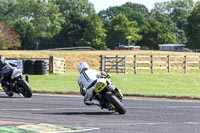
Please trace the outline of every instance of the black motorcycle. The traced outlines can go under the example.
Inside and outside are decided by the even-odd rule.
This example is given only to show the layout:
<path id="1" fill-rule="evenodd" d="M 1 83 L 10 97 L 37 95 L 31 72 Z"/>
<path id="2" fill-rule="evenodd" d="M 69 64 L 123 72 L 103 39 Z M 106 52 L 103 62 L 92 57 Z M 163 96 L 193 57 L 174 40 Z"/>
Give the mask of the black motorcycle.
<path id="1" fill-rule="evenodd" d="M 25 80 L 20 69 L 16 68 L 15 68 L 12 70 L 11 77 L 9 80 L 3 80 L 2 87 L 2 88 L 6 94 L 10 97 L 11 97 L 16 93 L 20 95 L 26 97 L 24 98 L 28 98 L 32 97 L 32 90 L 27 80 Z"/>

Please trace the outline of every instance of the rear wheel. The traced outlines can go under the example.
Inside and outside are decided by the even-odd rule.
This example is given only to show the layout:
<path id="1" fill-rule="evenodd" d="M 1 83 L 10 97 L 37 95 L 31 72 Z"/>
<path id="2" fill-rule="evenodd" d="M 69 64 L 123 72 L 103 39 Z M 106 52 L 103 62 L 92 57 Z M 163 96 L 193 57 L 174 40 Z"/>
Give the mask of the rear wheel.
<path id="1" fill-rule="evenodd" d="M 22 79 L 18 81 L 18 85 L 20 92 L 25 98 L 29 98 L 32 97 L 32 90 L 27 81 L 23 79 Z"/>
<path id="2" fill-rule="evenodd" d="M 106 99 L 107 99 L 110 104 L 111 102 L 111 106 L 114 106 L 115 110 L 120 114 L 125 114 L 126 112 L 126 110 L 124 106 L 114 94 L 110 92 L 107 92 L 106 95 Z"/>

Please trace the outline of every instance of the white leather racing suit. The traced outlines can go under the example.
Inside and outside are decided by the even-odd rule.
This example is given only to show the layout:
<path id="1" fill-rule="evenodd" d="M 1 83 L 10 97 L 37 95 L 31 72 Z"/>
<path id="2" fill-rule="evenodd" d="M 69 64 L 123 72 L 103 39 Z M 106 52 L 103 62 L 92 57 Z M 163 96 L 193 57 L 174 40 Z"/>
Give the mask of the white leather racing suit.
<path id="1" fill-rule="evenodd" d="M 87 69 L 89 70 L 85 70 L 81 72 L 78 80 L 78 83 L 80 87 L 80 90 L 81 94 L 85 96 L 84 101 L 85 104 L 89 105 L 96 104 L 94 105 L 99 105 L 99 101 L 94 99 L 91 99 L 93 95 L 93 91 L 94 91 L 97 80 L 100 76 L 101 74 L 102 73 L 93 69 Z M 83 94 L 83 91 L 85 91 L 85 94 Z"/>

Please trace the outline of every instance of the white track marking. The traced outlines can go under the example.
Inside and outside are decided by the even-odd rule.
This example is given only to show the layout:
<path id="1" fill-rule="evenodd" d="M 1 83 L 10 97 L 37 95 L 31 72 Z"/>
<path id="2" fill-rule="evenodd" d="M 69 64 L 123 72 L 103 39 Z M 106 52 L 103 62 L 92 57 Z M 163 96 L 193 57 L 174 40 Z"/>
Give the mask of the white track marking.
<path id="1" fill-rule="evenodd" d="M 144 122 L 140 123 L 132 123 L 118 124 L 114 123 L 110 124 L 96 124 L 98 123 L 92 124 L 83 124 L 86 126 L 126 126 L 139 125 L 167 125 L 171 123 L 165 122 L 154 122 L 156 123 L 152 122 L 150 122 L 144 123 L 146 122 L 142 123 Z"/>
<path id="2" fill-rule="evenodd" d="M 152 126 L 155 125 L 169 125 L 174 123 L 170 122 L 141 122 L 137 123 L 138 122 L 134 123 L 127 123 L 123 124 L 119 123 L 121 124 L 116 123 L 108 124 L 96 124 L 98 123 L 92 124 L 83 124 L 81 125 L 88 126 L 127 126 L 142 125 Z M 200 123 L 196 122 L 183 122 L 183 124 L 190 125 L 199 125 Z"/>
<path id="3" fill-rule="evenodd" d="M 199 123 L 197 122 L 184 122 L 185 124 L 192 125 L 199 125 Z"/>

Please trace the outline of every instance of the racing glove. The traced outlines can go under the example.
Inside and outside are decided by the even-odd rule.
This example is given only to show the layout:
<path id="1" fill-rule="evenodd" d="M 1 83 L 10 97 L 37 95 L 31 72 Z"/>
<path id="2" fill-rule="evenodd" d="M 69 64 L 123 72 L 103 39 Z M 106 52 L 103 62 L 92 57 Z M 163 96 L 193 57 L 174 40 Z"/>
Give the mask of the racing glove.
<path id="1" fill-rule="evenodd" d="M 101 77 L 104 78 L 110 78 L 109 74 L 103 71 L 101 73 Z"/>
<path id="2" fill-rule="evenodd" d="M 84 87 L 80 87 L 80 94 L 84 96 L 86 95 L 86 91 Z"/>

